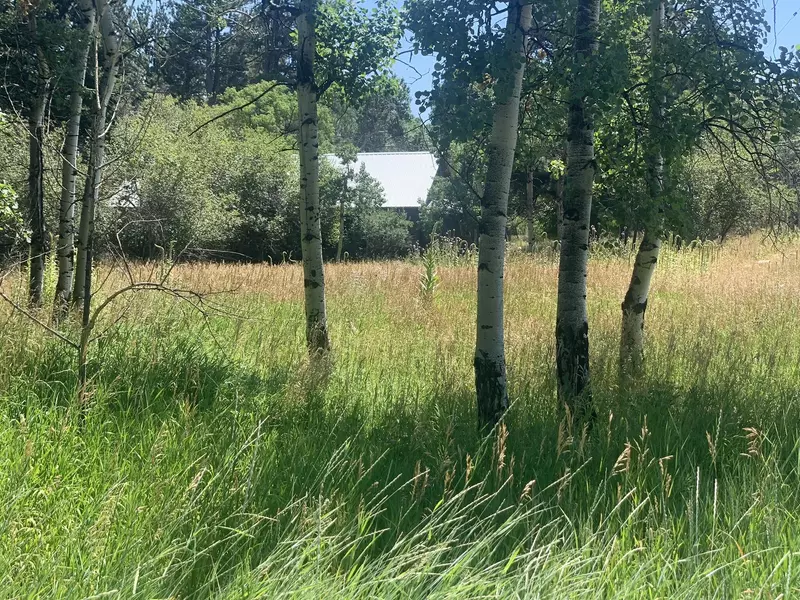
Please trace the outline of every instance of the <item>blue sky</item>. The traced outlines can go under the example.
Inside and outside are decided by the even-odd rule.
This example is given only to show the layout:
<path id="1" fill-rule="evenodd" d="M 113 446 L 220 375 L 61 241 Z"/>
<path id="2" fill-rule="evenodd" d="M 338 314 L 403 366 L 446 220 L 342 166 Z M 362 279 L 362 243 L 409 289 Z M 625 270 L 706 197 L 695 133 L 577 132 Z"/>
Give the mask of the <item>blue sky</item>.
<path id="1" fill-rule="evenodd" d="M 767 19 L 773 27 L 771 34 L 770 44 L 765 48 L 765 52 L 768 56 L 773 54 L 773 49 L 782 46 L 790 48 L 800 45 L 800 0 L 761 0 L 762 5 L 767 12 Z"/>
<path id="2" fill-rule="evenodd" d="M 777 55 L 779 46 L 785 46 L 791 49 L 800 44 L 800 0 L 760 0 L 767 13 L 766 17 L 773 28 L 769 41 L 764 50 L 768 56 Z M 431 89 L 431 74 L 434 62 L 433 57 L 425 57 L 418 55 L 403 54 L 399 57 L 403 62 L 397 61 L 394 68 L 395 73 L 406 81 L 410 88 L 412 96 L 415 91 Z M 406 38 L 401 52 L 409 49 L 410 45 Z M 366 0 L 365 5 L 370 6 L 374 4 L 374 0 Z M 412 105 L 413 109 L 416 114 L 416 107 Z M 398 5 L 403 3 L 399 0 Z"/>

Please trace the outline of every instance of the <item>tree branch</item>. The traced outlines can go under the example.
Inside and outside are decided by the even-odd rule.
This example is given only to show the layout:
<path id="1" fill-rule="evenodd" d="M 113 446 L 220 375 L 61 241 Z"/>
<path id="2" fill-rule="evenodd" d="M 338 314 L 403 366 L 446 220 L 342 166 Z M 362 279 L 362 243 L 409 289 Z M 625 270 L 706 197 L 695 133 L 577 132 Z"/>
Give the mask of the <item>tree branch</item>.
<path id="1" fill-rule="evenodd" d="M 190 137 L 204 127 L 232 113 L 245 108 L 255 103 L 277 87 L 283 85 L 289 86 L 289 84 L 284 82 L 276 82 L 270 86 L 251 100 L 241 105 L 225 111 L 217 115 L 200 125 L 189 134 Z"/>
<path id="2" fill-rule="evenodd" d="M 79 349 L 79 345 L 48 325 L 20 306 L 7 296 L 4 292 L 0 291 L 0 297 L 16 310 L 41 327 L 77 351 Z"/>

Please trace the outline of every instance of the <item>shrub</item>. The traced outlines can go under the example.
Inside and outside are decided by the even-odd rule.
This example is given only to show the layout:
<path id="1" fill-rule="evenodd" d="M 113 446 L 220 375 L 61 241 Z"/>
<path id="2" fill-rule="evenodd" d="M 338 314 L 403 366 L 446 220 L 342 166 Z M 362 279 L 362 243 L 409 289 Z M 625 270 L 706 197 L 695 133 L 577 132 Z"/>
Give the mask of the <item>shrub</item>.
<path id="1" fill-rule="evenodd" d="M 280 261 L 286 255 L 300 256 L 298 167 L 288 123 L 291 108 L 285 93 L 272 92 L 259 101 L 257 110 L 213 121 L 191 134 L 214 115 L 239 105 L 247 95 L 225 94 L 230 102 L 211 109 L 189 102 L 182 104 L 169 97 L 156 99 L 151 107 L 122 119 L 110 148 L 121 167 L 109 173 L 104 196 L 113 199 L 125 188 L 136 190 L 134 201 L 125 207 L 118 202 L 103 202 L 98 219 L 98 231 L 107 244 L 117 245 L 117 231 L 127 254 L 144 259 L 157 256 L 170 246 L 179 250 L 188 245 L 204 250 L 203 256 Z M 334 257 L 339 238 L 338 208 L 342 192 L 347 188 L 344 249 L 352 258 L 393 257 L 406 254 L 410 248 L 409 231 L 411 224 L 403 216 L 380 209 L 384 199 L 382 187 L 362 169 L 345 189 L 341 173 L 323 160 L 320 166 L 320 193 L 323 246 L 327 255 Z M 320 131 L 324 136 L 328 130 L 323 124 Z"/>
<path id="2" fill-rule="evenodd" d="M 404 215 L 388 209 L 369 211 L 363 218 L 363 233 L 365 249 L 365 256 L 372 258 L 394 258 L 404 256 L 410 252 L 411 246 L 410 230 L 412 225 Z"/>
<path id="3" fill-rule="evenodd" d="M 0 257 L 6 257 L 24 251 L 23 245 L 28 233 L 18 203 L 17 195 L 13 188 L 4 182 L 0 182 Z"/>

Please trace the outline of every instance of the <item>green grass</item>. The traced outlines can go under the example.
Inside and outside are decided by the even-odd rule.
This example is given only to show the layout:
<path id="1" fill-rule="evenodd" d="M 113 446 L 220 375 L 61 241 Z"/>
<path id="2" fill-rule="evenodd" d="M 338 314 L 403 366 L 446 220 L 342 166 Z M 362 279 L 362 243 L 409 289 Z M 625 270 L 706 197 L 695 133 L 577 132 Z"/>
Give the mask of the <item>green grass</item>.
<path id="1" fill-rule="evenodd" d="M 590 436 L 565 430 L 555 406 L 553 369 L 555 266 L 549 257 L 512 256 L 507 279 L 508 345 L 513 404 L 504 431 L 484 439 L 476 433 L 471 368 L 474 309 L 474 267 L 456 260 L 438 265 L 441 282 L 432 301 L 419 295 L 419 263 L 340 264 L 328 268 L 334 361 L 328 370 L 311 368 L 305 356 L 299 267 L 184 266 L 174 274 L 184 285 L 238 290 L 213 299 L 225 309 L 204 317 L 171 299 L 144 294 L 119 304 L 104 319 L 114 328 L 92 348 L 90 405 L 82 424 L 75 404 L 75 357 L 62 344 L 5 307 L 0 312 L 0 593 L 2 598 L 746 598 L 791 598 L 800 593 L 800 267 L 794 243 L 782 254 L 748 239 L 701 258 L 691 251 L 668 251 L 648 312 L 647 373 L 638 386 L 620 390 L 615 379 L 619 303 L 629 276 L 628 257 L 595 256 L 589 280 L 594 390 L 600 417 Z M 122 281 L 113 274 L 108 290 Z"/>

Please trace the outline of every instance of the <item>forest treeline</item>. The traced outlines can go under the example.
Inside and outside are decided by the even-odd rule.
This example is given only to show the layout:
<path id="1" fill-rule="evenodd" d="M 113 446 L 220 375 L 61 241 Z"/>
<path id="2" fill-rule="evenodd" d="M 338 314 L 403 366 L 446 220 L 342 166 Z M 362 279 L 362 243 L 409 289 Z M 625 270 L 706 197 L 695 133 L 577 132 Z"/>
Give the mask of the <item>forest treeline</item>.
<path id="1" fill-rule="evenodd" d="M 307 340 L 313 356 L 330 350 L 325 297 L 324 260 L 345 253 L 352 258 L 400 257 L 437 234 L 457 235 L 479 246 L 475 372 L 480 422 L 493 425 L 508 407 L 504 343 L 503 274 L 508 233 L 525 233 L 530 251 L 547 244 L 559 253 L 556 364 L 560 404 L 584 425 L 592 420 L 586 278 L 590 242 L 598 236 L 631 240 L 639 247 L 621 314 L 620 376 L 636 378 L 644 358 L 644 316 L 663 239 L 720 239 L 761 228 L 775 231 L 799 226 L 800 49 L 783 47 L 764 53 L 772 32 L 764 10 L 756 0 L 695 0 L 671 5 L 662 0 L 495 2 L 408 0 L 400 10 L 389 0 L 362 5 L 348 0 L 298 0 L 293 3 L 199 0 L 125 4 L 119 0 L 41 0 L 29 3 L 6 0 L 0 6 L 0 52 L 4 81 L 0 135 L 0 229 L 4 254 L 26 258 L 32 306 L 41 306 L 44 265 L 51 252 L 59 262 L 55 314 L 91 301 L 92 256 L 108 252 L 143 258 L 175 256 L 277 261 L 303 259 Z M 348 163 L 357 152 L 428 150 L 436 154 L 440 169 L 415 225 L 402 214 L 382 209 L 383 189 L 363 171 L 349 177 L 325 163 L 320 154 L 334 153 Z M 435 57 L 431 90 L 414 94 L 421 117 L 412 115 L 407 85 L 391 73 L 392 65 L 413 52 Z M 406 31 L 411 49 L 399 50 Z"/>

